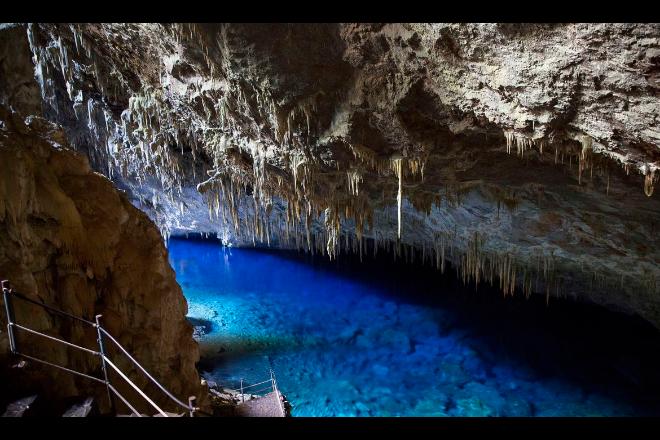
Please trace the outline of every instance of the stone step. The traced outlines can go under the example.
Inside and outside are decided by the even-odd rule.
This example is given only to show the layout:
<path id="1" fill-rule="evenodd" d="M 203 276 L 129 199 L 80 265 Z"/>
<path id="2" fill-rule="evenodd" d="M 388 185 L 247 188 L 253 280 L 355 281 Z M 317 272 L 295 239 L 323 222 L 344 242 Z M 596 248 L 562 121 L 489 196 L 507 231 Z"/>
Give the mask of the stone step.
<path id="1" fill-rule="evenodd" d="M 25 413 L 29 410 L 31 406 L 36 399 L 38 395 L 33 395 L 18 400 L 8 405 L 6 410 L 2 416 L 3 417 L 23 417 Z"/>
<path id="2" fill-rule="evenodd" d="M 82 404 L 78 404 L 73 406 L 66 411 L 61 417 L 87 417 L 92 409 L 93 401 L 93 397 L 88 397 Z"/>
<path id="3" fill-rule="evenodd" d="M 168 417 L 184 417 L 184 414 L 173 413 L 165 411 Z M 160 414 L 157 414 L 153 416 L 156 417 L 165 417 Z"/>
<path id="4" fill-rule="evenodd" d="M 172 413 L 170 412 L 165 411 L 168 417 L 183 417 L 186 415 L 184 414 Z M 116 417 L 138 417 L 137 415 L 130 413 L 132 414 L 117 414 Z M 146 414 L 142 414 L 142 417 L 165 417 L 160 414 L 158 414 L 151 416 Z"/>

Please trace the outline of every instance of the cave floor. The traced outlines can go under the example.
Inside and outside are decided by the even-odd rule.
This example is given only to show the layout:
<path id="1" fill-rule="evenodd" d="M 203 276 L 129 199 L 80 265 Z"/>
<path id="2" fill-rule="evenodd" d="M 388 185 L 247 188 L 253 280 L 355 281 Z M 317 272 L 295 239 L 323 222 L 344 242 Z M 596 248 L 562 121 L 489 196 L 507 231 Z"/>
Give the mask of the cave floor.
<path id="1" fill-rule="evenodd" d="M 431 271 L 398 270 L 396 266 L 377 263 L 336 267 L 331 264 L 314 264 L 288 253 L 225 248 L 214 242 L 171 239 L 169 243 L 170 259 L 189 304 L 189 316 L 195 326 L 202 355 L 200 369 L 206 378 L 235 389 L 242 378 L 249 384 L 265 380 L 271 367 L 275 372 L 281 389 L 292 406 L 292 416 L 615 416 L 660 415 L 660 385 L 655 373 L 660 365 L 660 333 L 635 320 L 599 308 L 555 300 L 547 307 L 543 300 L 505 297 L 493 290 L 477 293 L 438 281 L 440 275 Z"/>

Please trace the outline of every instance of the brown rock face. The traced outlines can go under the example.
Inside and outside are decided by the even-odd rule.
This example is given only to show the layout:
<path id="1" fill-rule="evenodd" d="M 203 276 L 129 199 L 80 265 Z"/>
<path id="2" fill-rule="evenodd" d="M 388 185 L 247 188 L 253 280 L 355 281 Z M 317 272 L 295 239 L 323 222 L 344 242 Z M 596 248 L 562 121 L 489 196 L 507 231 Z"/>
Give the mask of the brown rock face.
<path id="1" fill-rule="evenodd" d="M 102 314 L 102 325 L 156 378 L 175 395 L 185 402 L 190 395 L 203 396 L 196 367 L 198 348 L 192 337 L 192 328 L 185 318 L 187 305 L 170 266 L 160 233 L 148 217 L 136 208 L 103 176 L 92 171 L 85 157 L 67 149 L 67 142 L 61 130 L 43 119 L 32 118 L 25 124 L 20 116 L 2 110 L 0 136 L 0 277 L 10 279 L 15 289 L 29 297 L 78 316 L 93 320 L 95 315 Z M 17 380 L 55 398 L 94 394 L 104 409 L 108 406 L 105 387 L 66 372 L 32 363 L 28 370 L 17 375 Z M 15 316 L 20 324 L 97 350 L 95 329 L 71 322 L 34 305 L 14 300 Z M 69 349 L 18 330 L 18 347 L 21 352 L 90 374 L 101 376 L 97 357 Z M 182 411 L 132 368 L 130 363 L 106 342 L 117 365 L 121 368 L 158 403 L 170 410 Z M 144 412 L 153 413 L 116 374 L 111 374 L 111 382 Z M 4 366 L 8 349 L 4 307 L 0 337 Z"/>

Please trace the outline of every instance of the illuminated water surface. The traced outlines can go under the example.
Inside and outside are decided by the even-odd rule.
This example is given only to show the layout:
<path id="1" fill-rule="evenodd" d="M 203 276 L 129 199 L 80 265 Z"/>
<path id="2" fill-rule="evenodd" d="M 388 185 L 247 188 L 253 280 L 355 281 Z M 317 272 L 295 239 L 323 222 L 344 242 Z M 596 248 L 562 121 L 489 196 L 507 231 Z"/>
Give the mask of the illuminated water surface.
<path id="1" fill-rule="evenodd" d="M 505 298 L 495 291 L 478 294 L 440 279 L 438 274 L 430 270 L 400 269 L 390 264 L 373 263 L 337 266 L 284 253 L 225 248 L 212 241 L 170 239 L 170 259 L 189 304 L 189 316 L 195 324 L 206 324 L 207 333 L 200 337 L 203 376 L 230 387 L 242 378 L 249 382 L 264 381 L 271 367 L 293 408 L 293 416 L 514 416 L 659 415 L 657 372 L 660 349 L 657 332 L 621 316 L 557 300 L 548 307 L 541 301 Z"/>

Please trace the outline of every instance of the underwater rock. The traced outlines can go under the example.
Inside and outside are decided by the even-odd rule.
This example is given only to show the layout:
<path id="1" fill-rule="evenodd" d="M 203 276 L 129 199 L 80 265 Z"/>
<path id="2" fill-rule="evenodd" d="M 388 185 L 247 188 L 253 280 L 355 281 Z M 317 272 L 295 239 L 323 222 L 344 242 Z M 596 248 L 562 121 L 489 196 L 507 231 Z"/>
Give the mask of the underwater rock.
<path id="1" fill-rule="evenodd" d="M 373 370 L 375 375 L 381 377 L 387 377 L 388 373 L 389 373 L 389 369 L 387 366 L 379 364 L 375 364 L 372 366 L 372 370 Z"/>
<path id="2" fill-rule="evenodd" d="M 398 310 L 398 306 L 395 302 L 389 301 L 388 301 L 383 304 L 383 314 L 386 316 L 394 316 L 397 314 Z"/>
<path id="3" fill-rule="evenodd" d="M 466 372 L 463 369 L 460 364 L 448 361 L 443 361 L 437 369 L 437 379 L 444 384 L 452 384 L 461 386 L 471 380 L 471 376 Z"/>
<path id="4" fill-rule="evenodd" d="M 478 354 L 473 349 L 468 349 L 463 353 L 464 359 L 462 365 L 463 369 L 475 379 L 485 379 L 487 375 L 485 364 Z"/>
<path id="5" fill-rule="evenodd" d="M 450 411 L 450 415 L 457 417 L 492 417 L 498 415 L 496 409 L 492 408 L 486 401 L 479 396 L 467 396 L 463 398 L 456 399 L 454 408 Z"/>
<path id="6" fill-rule="evenodd" d="M 445 410 L 445 405 L 441 398 L 434 396 L 434 399 L 424 399 L 417 402 L 414 407 L 414 414 L 418 415 L 421 417 L 437 417 L 448 416 L 448 414 Z"/>
<path id="7" fill-rule="evenodd" d="M 403 354 L 408 354 L 413 352 L 413 347 L 410 339 L 407 334 L 401 331 L 391 329 L 387 329 L 383 332 L 382 332 L 378 340 L 378 344 L 389 345 L 395 346 Z"/>
<path id="8" fill-rule="evenodd" d="M 419 346 L 418 351 L 422 351 L 437 354 L 446 354 L 451 352 L 457 347 L 458 341 L 454 338 L 450 336 L 439 336 L 426 339 L 426 344 Z"/>
<path id="9" fill-rule="evenodd" d="M 188 321 L 193 327 L 193 338 L 197 340 L 207 334 L 211 333 L 213 330 L 213 321 L 205 320 L 197 318 L 187 317 Z"/>
<path id="10" fill-rule="evenodd" d="M 529 417 L 533 415 L 531 406 L 529 402 L 522 398 L 516 395 L 504 395 L 505 403 L 503 407 L 501 408 L 502 412 L 501 416 L 512 417 Z"/>
<path id="11" fill-rule="evenodd" d="M 192 302 L 188 304 L 188 310 L 187 317 L 192 318 L 213 322 L 218 315 L 217 310 L 203 304 L 195 303 Z"/>
<path id="12" fill-rule="evenodd" d="M 340 333 L 337 335 L 337 339 L 333 342 L 342 342 L 348 344 L 355 344 L 357 337 L 363 334 L 362 330 L 356 327 L 349 326 L 342 329 Z"/>
<path id="13" fill-rule="evenodd" d="M 356 416 L 370 416 L 373 414 L 372 413 L 368 406 L 364 403 L 360 401 L 356 402 L 353 403 L 353 404 L 357 412 Z"/>
<path id="14" fill-rule="evenodd" d="M 369 349 L 373 347 L 376 345 L 374 340 L 372 340 L 369 336 L 362 333 L 356 335 L 354 339 L 355 343 L 356 346 L 365 349 Z"/>
<path id="15" fill-rule="evenodd" d="M 478 382 L 470 382 L 463 387 L 454 397 L 456 404 L 453 415 L 458 416 L 475 416 L 479 417 L 496 416 L 504 415 L 507 400 L 495 389 L 484 385 Z"/>
<path id="16" fill-rule="evenodd" d="M 423 319 L 417 323 L 413 329 L 416 337 L 420 337 L 427 338 L 434 337 L 438 335 L 440 330 L 438 324 L 430 320 L 425 320 Z"/>

